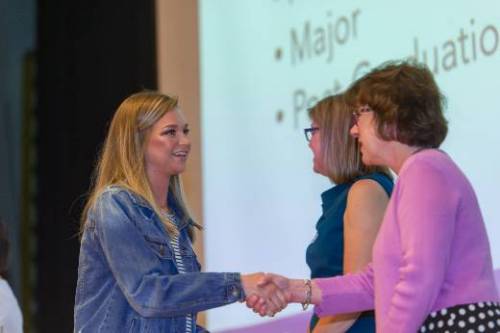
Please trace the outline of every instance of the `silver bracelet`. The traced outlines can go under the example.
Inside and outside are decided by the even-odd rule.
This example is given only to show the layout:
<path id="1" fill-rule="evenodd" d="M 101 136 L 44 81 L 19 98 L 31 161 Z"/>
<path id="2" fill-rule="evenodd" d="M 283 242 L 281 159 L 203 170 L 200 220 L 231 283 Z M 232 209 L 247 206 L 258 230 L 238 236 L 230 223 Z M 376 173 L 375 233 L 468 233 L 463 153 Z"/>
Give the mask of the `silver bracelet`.
<path id="1" fill-rule="evenodd" d="M 305 301 L 302 303 L 302 307 L 304 311 L 307 310 L 307 309 L 311 302 L 312 293 L 312 289 L 311 280 L 309 279 L 304 279 L 305 293 Z"/>

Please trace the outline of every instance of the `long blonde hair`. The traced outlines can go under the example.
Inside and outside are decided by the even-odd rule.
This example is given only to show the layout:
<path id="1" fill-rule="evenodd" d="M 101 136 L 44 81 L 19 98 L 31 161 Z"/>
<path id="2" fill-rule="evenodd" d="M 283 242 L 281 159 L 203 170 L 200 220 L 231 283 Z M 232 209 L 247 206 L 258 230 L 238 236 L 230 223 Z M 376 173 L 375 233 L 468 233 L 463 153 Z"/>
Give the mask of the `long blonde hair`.
<path id="1" fill-rule="evenodd" d="M 145 91 L 134 94 L 125 99 L 118 108 L 113 117 L 95 171 L 88 200 L 84 208 L 81 221 L 81 233 L 84 230 L 89 211 L 105 188 L 111 185 L 115 185 L 125 188 L 144 199 L 152 208 L 164 224 L 169 234 L 177 235 L 178 231 L 160 211 L 160 207 L 156 203 L 146 172 L 144 159 L 147 140 L 152 126 L 168 112 L 175 109 L 178 104 L 177 98 L 150 91 Z M 183 220 L 192 220 L 185 203 L 181 180 L 179 175 L 172 175 L 170 179 L 168 192 Z"/>

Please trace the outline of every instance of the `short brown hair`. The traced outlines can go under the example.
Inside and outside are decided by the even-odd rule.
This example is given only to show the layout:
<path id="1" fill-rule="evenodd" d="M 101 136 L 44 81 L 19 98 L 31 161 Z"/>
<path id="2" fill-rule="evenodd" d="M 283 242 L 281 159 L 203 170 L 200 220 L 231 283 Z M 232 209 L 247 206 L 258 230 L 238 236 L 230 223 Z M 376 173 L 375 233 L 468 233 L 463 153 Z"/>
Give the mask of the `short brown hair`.
<path id="1" fill-rule="evenodd" d="M 374 112 L 374 117 L 378 125 L 377 131 L 380 137 L 385 140 L 395 140 L 407 145 L 430 148 L 438 148 L 444 140 L 447 134 L 447 122 L 443 114 L 445 100 L 436 83 L 431 72 L 425 65 L 404 61 L 391 61 L 383 64 L 370 72 L 353 83 L 347 92 L 349 103 L 354 106 L 368 105 Z"/>
<path id="2" fill-rule="evenodd" d="M 387 168 L 376 166 L 367 166 L 363 164 L 357 141 L 350 135 L 351 119 L 352 109 L 349 108 L 345 100 L 344 95 L 340 94 L 327 97 L 318 102 L 315 106 L 309 109 L 309 117 L 318 125 L 321 130 L 321 155 L 328 177 L 333 183 L 340 184 L 349 182 L 360 176 L 377 171 L 382 172 L 390 176 L 390 174 Z"/>

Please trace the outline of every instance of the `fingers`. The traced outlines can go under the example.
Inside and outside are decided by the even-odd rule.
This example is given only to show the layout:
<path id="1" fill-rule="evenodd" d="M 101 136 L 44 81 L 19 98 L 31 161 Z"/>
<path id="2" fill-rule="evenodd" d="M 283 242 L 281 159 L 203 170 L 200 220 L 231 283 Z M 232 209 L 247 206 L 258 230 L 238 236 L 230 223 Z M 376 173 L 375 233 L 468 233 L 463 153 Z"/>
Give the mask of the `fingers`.
<path id="1" fill-rule="evenodd" d="M 249 296 L 246 301 L 246 305 L 253 310 L 253 312 L 257 313 L 261 316 L 274 316 L 274 314 L 282 310 L 283 306 L 283 302 L 279 296 L 273 294 L 265 298 L 260 296 L 254 295 Z"/>
<path id="2" fill-rule="evenodd" d="M 273 285 L 268 288 L 268 289 L 272 289 L 267 291 L 267 296 L 269 300 L 274 307 L 275 311 L 280 311 L 284 308 L 286 307 L 287 303 L 283 294 L 280 289 L 279 289 Z"/>
<path id="3" fill-rule="evenodd" d="M 259 297 L 257 295 L 253 294 L 249 296 L 248 296 L 245 301 L 248 308 L 252 308 L 256 305 L 259 300 Z"/>
<path id="4" fill-rule="evenodd" d="M 289 282 L 288 278 L 274 274 L 254 273 L 256 274 L 242 275 L 242 283 L 247 294 L 246 303 L 247 307 L 251 308 L 255 312 L 262 316 L 274 316 L 274 314 L 283 310 L 291 299 L 291 293 L 289 290 Z"/>
<path id="5" fill-rule="evenodd" d="M 252 294 L 246 298 L 246 305 L 247 307 L 252 309 L 253 311 L 254 312 L 259 314 L 262 316 L 266 315 L 268 311 L 266 304 L 266 300 L 262 297 L 259 296 L 255 294 Z"/>
<path id="6" fill-rule="evenodd" d="M 283 291 L 279 289 L 277 289 L 274 295 L 277 299 L 276 301 L 279 302 L 280 308 L 282 311 L 288 304 L 287 297 Z"/>
<path id="7" fill-rule="evenodd" d="M 266 298 L 266 303 L 268 310 L 268 315 L 271 311 L 273 314 L 281 311 L 286 307 L 288 303 L 285 295 L 283 291 L 279 289 L 275 284 L 269 284 L 261 288 L 262 296 Z"/>
<path id="8" fill-rule="evenodd" d="M 265 316 L 269 311 L 268 307 L 268 303 L 264 298 L 260 298 L 259 302 L 257 304 L 254 308 L 254 312 L 258 313 L 261 316 Z"/>

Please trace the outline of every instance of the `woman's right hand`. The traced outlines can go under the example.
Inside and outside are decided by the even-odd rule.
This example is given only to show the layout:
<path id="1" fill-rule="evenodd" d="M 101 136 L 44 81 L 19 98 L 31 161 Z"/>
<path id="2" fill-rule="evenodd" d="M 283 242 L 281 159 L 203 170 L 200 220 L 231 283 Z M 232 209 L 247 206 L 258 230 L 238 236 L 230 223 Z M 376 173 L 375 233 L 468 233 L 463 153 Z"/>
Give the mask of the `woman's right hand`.
<path id="1" fill-rule="evenodd" d="M 287 303 L 305 303 L 307 297 L 308 287 L 303 279 L 289 279 L 283 276 L 276 274 L 268 273 L 263 276 L 258 284 L 260 287 L 271 285 L 275 286 L 284 293 Z M 316 284 L 314 280 L 311 280 L 310 289 L 311 287 L 310 304 L 319 304 L 322 299 L 322 294 L 320 289 Z M 246 303 L 249 308 L 253 308 L 255 312 L 262 313 L 262 300 L 257 297 L 247 297 Z"/>
<path id="2" fill-rule="evenodd" d="M 253 309 L 257 313 L 263 316 L 267 315 L 272 316 L 286 307 L 290 298 L 287 287 L 286 278 L 281 277 L 275 281 L 281 284 L 277 285 L 269 275 L 275 276 L 274 274 L 254 273 L 255 274 L 242 275 L 241 278 L 242 283 L 246 296 L 246 303 L 248 307 Z"/>

